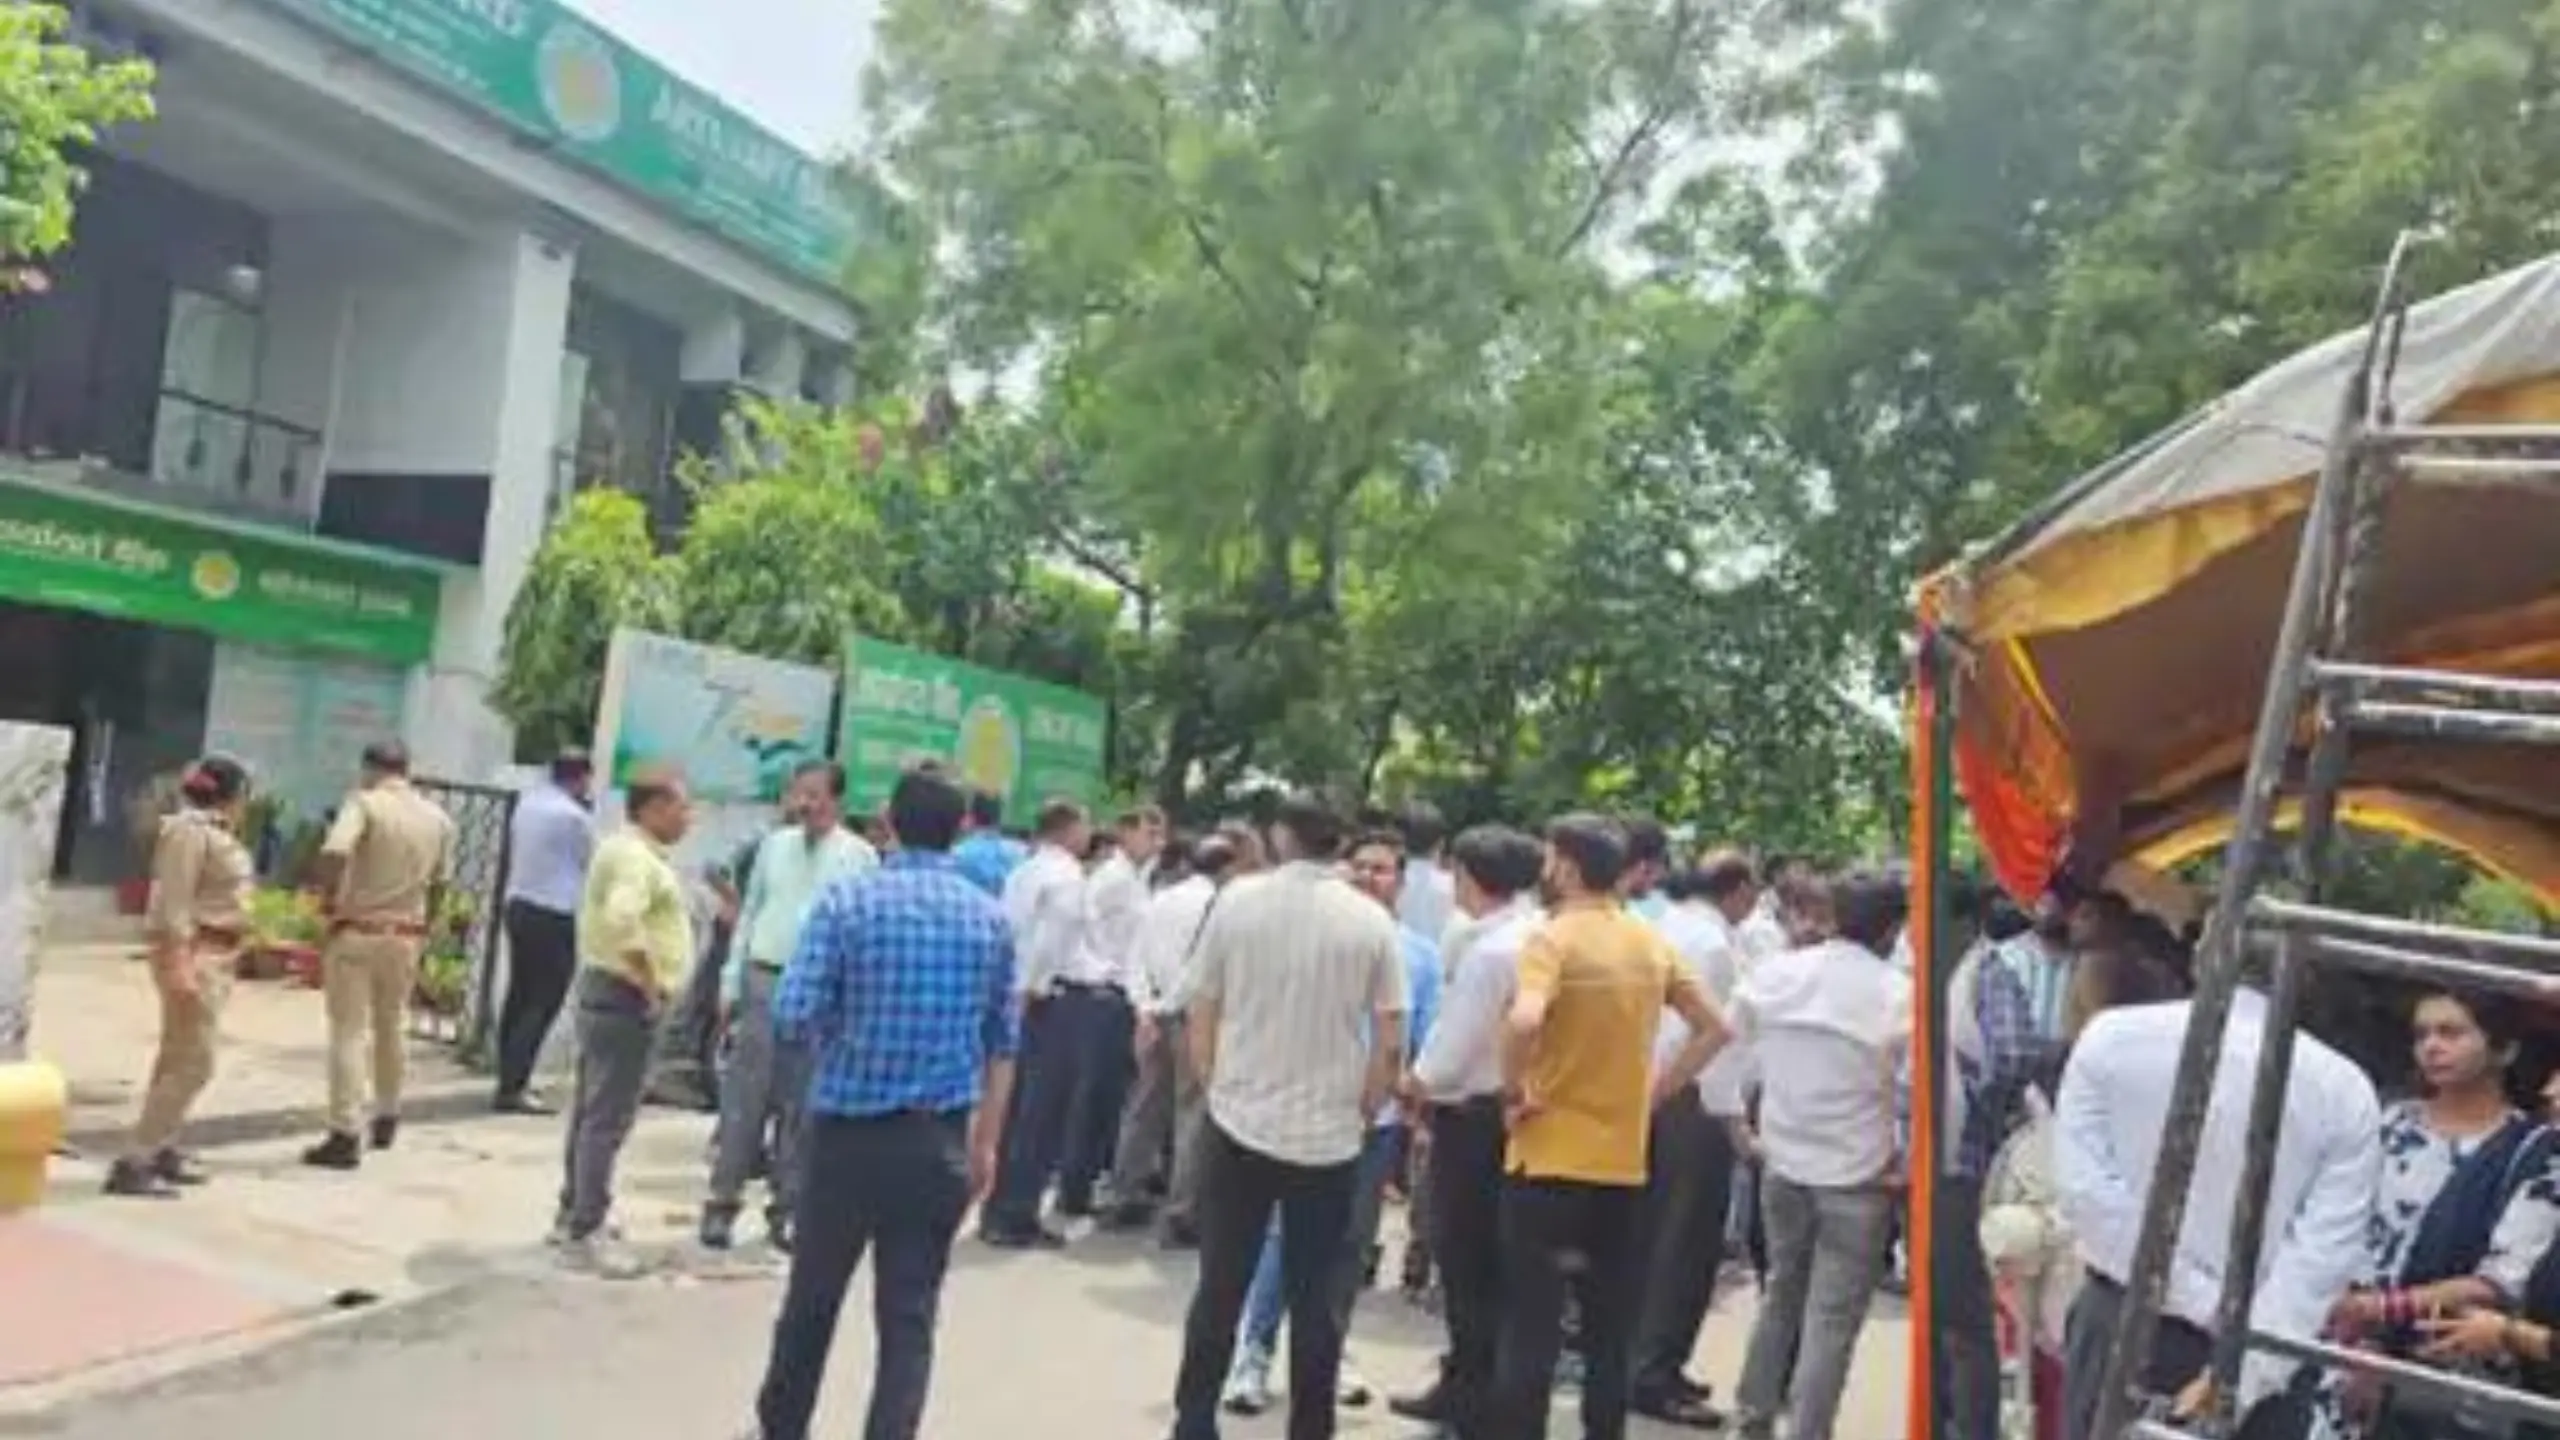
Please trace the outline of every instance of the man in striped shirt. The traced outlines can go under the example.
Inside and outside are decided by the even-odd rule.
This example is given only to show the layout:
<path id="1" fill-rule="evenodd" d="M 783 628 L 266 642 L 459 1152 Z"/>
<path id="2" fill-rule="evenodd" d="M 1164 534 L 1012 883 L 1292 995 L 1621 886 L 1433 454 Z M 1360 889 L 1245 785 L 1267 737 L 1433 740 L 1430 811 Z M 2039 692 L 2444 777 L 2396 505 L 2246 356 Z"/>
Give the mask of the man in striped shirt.
<path id="1" fill-rule="evenodd" d="M 1233 883 L 1200 939 L 1188 1027 L 1197 1068 L 1205 1081 L 1210 1119 L 1201 1143 L 1198 1215 L 1202 1241 L 1199 1280 L 1189 1311 L 1176 1398 L 1175 1440 L 1216 1440 L 1220 1388 L 1233 1356 L 1236 1328 L 1271 1213 L 1279 1210 L 1291 1350 L 1289 1440 L 1330 1440 L 1343 1327 L 1333 1302 L 1334 1260 L 1351 1223 L 1359 1157 L 1368 1131 L 1400 1070 L 1408 984 L 1395 918 L 1335 872 L 1345 836 L 1341 819 L 1318 801 L 1293 797 L 1281 807 L 1274 830 L 1282 864 L 1277 871 Z"/>

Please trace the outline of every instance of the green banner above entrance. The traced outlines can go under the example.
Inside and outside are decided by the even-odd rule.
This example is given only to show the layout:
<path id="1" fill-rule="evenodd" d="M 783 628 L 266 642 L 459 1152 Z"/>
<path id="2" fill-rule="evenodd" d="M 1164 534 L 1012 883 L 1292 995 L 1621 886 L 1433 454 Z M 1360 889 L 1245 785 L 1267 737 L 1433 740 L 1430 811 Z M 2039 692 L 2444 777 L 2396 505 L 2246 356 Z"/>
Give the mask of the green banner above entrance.
<path id="1" fill-rule="evenodd" d="M 234 639 L 360 654 L 405 665 L 423 661 L 433 649 L 442 577 L 432 565 L 374 558 L 349 548 L 200 519 L 135 503 L 76 494 L 47 486 L 0 481 L 0 598 L 203 631 Z"/>
<path id="2" fill-rule="evenodd" d="M 1105 704 L 1090 695 L 865 637 L 854 637 L 847 648 L 838 755 L 847 772 L 849 795 L 864 807 L 885 798 L 905 765 L 926 757 L 950 763 L 970 785 L 1006 799 L 1009 822 L 1026 822 L 1031 808 L 1052 797 L 1095 803 L 1103 799 L 1106 722 Z"/>
<path id="3" fill-rule="evenodd" d="M 851 213 L 826 166 L 572 12 L 556 0 L 267 0 L 353 43 L 390 65 L 464 100 L 683 216 L 812 278 L 831 285 L 840 281 L 853 238 Z"/>

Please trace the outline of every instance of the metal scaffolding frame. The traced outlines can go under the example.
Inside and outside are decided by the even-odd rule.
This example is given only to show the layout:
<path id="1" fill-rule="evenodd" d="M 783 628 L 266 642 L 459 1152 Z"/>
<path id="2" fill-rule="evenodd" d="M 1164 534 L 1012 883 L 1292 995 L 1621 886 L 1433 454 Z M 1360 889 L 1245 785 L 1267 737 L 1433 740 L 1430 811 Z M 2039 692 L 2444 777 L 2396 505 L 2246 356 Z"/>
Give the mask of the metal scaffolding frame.
<path id="1" fill-rule="evenodd" d="M 2339 401 L 2303 529 L 2225 861 L 2198 957 L 2198 982 L 2120 1325 L 2113 1338 L 2094 1434 L 2161 1440 L 2222 1440 L 2233 1432 L 2235 1383 L 2251 1348 L 2324 1367 L 2375 1376 L 2474 1413 L 2560 1427 L 2560 1403 L 2376 1353 L 2255 1332 L 2250 1312 L 2303 991 L 2315 963 L 2397 978 L 2426 978 L 2535 998 L 2560 998 L 2560 941 L 2486 933 L 2343 911 L 2323 904 L 2352 737 L 2359 732 L 2493 743 L 2560 743 L 2560 683 L 2377 665 L 2359 659 L 2366 598 L 2389 494 L 2403 480 L 2544 485 L 2560 481 L 2560 426 L 2401 425 L 2392 410 L 2391 385 L 2409 307 L 2404 276 L 2412 238 L 2404 234 L 2391 251 L 2359 361 Z M 2171 1417 L 2137 1384 L 2147 1369 L 2235 995 L 2253 958 L 2272 963 L 2231 1244 L 2212 1333 L 2210 1404 L 2202 1415 Z M 2306 707 L 2316 721 L 2307 765 L 2302 766 L 2298 834 L 2289 858 L 2276 832 L 2292 749 Z"/>

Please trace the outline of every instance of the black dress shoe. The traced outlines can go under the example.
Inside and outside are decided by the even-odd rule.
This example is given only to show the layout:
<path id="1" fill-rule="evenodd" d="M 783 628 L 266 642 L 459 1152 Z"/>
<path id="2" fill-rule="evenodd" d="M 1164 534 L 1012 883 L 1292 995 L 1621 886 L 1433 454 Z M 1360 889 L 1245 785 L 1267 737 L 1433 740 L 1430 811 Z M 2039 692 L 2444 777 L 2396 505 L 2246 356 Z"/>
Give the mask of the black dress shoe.
<path id="1" fill-rule="evenodd" d="M 1131 1232 L 1145 1229 L 1154 1218 L 1155 1208 L 1151 1203 L 1140 1200 L 1118 1202 L 1103 1213 L 1099 1222 L 1101 1228 L 1115 1232 Z"/>
<path id="2" fill-rule="evenodd" d="M 395 1117 L 379 1117 L 373 1120 L 370 1129 L 370 1145 L 373 1150 L 386 1150 L 392 1147 L 398 1134 L 399 1120 Z"/>
<path id="3" fill-rule="evenodd" d="M 301 1158 L 304 1164 L 316 1168 L 344 1171 L 352 1171 L 360 1167 L 362 1156 L 361 1142 L 355 1134 L 332 1131 L 320 1142 L 304 1151 Z"/>
<path id="4" fill-rule="evenodd" d="M 159 1151 L 151 1158 L 150 1169 L 155 1176 L 173 1186 L 192 1187 L 205 1184 L 210 1177 L 189 1157 L 172 1146 Z"/>
<path id="5" fill-rule="evenodd" d="M 1159 1240 L 1161 1248 L 1174 1251 L 1193 1250 L 1200 1246 L 1200 1236 L 1196 1224 L 1184 1219 L 1168 1217 L 1160 1227 Z"/>
<path id="6" fill-rule="evenodd" d="M 1045 1226 L 1035 1225 L 1029 1227 L 989 1225 L 982 1225 L 980 1231 L 981 1242 L 993 1248 L 1020 1251 L 1064 1249 L 1068 1243 L 1064 1235 Z"/>
<path id="7" fill-rule="evenodd" d="M 1720 1430 L 1726 1425 L 1726 1417 L 1700 1397 L 1685 1396 L 1662 1390 L 1641 1391 L 1630 1397 L 1630 1409 L 1638 1415 L 1664 1423 L 1695 1430 Z"/>
<path id="8" fill-rule="evenodd" d="M 713 1204 L 705 1206 L 700 1218 L 697 1239 L 705 1249 L 722 1252 L 730 1250 L 734 1244 L 734 1235 L 737 1212 L 735 1207 Z"/>
<path id="9" fill-rule="evenodd" d="M 104 1194 L 127 1198 L 176 1199 L 179 1193 L 175 1185 L 158 1173 L 152 1164 L 133 1157 L 124 1157 L 113 1162 L 104 1183 Z"/>

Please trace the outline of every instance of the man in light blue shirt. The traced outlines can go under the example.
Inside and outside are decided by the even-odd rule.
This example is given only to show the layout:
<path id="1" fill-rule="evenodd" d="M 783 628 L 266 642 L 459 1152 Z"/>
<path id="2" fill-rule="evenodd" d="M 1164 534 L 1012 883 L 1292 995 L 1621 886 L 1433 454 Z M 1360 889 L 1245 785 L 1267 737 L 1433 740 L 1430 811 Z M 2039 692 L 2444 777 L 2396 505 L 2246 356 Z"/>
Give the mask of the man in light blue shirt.
<path id="1" fill-rule="evenodd" d="M 729 1249 L 746 1184 L 771 1131 L 772 1137 L 767 1232 L 778 1250 L 791 1248 L 790 1218 L 798 1177 L 798 1133 L 809 1081 L 806 1047 L 780 1039 L 773 1023 L 773 996 L 820 894 L 835 883 L 875 868 L 880 860 L 872 847 L 842 824 L 843 774 L 841 766 L 820 760 L 797 769 L 785 799 L 786 824 L 760 842 L 743 896 L 721 985 L 721 1006 L 730 1046 L 730 1065 L 721 1089 L 721 1111 L 709 1192 L 701 1220 L 700 1240 L 708 1249 Z"/>
<path id="2" fill-rule="evenodd" d="M 1002 832 L 1003 800 L 999 795 L 978 789 L 971 794 L 967 834 L 952 851 L 952 858 L 964 877 L 992 896 L 1001 899 L 1010 876 L 1029 856 L 1029 847 Z"/>
<path id="3" fill-rule="evenodd" d="M 511 812 L 503 920 L 507 949 L 507 988 L 496 1032 L 496 1109 L 502 1113 L 543 1114 L 549 1109 L 528 1088 L 543 1045 L 560 1012 L 578 964 L 575 921 L 594 844 L 592 766 L 585 751 L 570 748 L 553 760 L 547 781 L 524 792 Z"/>

